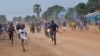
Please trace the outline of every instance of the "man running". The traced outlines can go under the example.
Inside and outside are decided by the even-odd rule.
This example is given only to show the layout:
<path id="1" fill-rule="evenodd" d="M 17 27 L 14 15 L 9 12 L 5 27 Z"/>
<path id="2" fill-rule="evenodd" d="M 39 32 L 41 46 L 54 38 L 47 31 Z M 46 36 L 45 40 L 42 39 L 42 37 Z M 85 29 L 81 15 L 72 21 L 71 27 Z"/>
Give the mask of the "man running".
<path id="1" fill-rule="evenodd" d="M 51 31 L 51 37 L 53 42 L 54 40 L 54 45 L 56 45 L 56 33 L 59 28 L 59 26 L 55 23 L 53 22 L 55 21 L 51 21 L 51 23 L 50 27 L 49 27 Z"/>
<path id="2" fill-rule="evenodd" d="M 11 45 L 13 45 L 13 43 L 14 31 L 16 34 L 12 21 L 11 24 L 9 26 L 8 30 L 9 38 L 11 41 L 12 42 Z"/>
<path id="3" fill-rule="evenodd" d="M 21 39 L 22 49 L 23 47 L 23 52 L 25 52 L 25 50 L 24 45 L 26 38 L 27 40 L 26 36 L 27 38 L 27 34 L 26 31 L 24 27 L 21 27 L 21 30 L 20 28 L 18 32 Z"/>
<path id="4" fill-rule="evenodd" d="M 30 26 L 30 31 L 33 33 L 35 33 L 35 24 L 33 22 Z"/>

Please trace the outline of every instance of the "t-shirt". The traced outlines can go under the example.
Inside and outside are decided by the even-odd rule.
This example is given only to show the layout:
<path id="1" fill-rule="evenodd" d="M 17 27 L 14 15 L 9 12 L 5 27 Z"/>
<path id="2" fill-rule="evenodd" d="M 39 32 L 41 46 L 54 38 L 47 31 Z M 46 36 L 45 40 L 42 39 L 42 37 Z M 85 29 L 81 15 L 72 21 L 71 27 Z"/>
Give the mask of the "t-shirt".
<path id="1" fill-rule="evenodd" d="M 9 33 L 13 33 L 15 31 L 14 26 L 9 26 L 8 31 Z"/>
<path id="2" fill-rule="evenodd" d="M 58 29 L 55 29 L 60 27 L 56 24 L 54 23 L 52 23 L 49 28 L 52 30 L 50 31 L 56 31 Z"/>
<path id="3" fill-rule="evenodd" d="M 19 29 L 18 32 L 19 33 L 21 38 L 23 39 L 27 39 L 27 37 L 26 34 L 27 36 L 25 29 L 21 30 L 23 29 Z"/>
<path id="4" fill-rule="evenodd" d="M 48 29 L 48 23 L 46 21 L 45 25 L 45 29 Z"/>

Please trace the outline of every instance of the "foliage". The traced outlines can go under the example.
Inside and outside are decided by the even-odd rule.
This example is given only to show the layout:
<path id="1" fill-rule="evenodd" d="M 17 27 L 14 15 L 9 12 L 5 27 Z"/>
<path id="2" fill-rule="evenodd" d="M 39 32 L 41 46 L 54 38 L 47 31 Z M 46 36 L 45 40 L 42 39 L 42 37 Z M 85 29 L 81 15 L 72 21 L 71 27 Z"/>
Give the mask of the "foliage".
<path id="1" fill-rule="evenodd" d="M 42 16 L 44 19 L 48 19 L 48 17 L 52 16 L 57 18 L 57 16 L 60 12 L 65 11 L 65 8 L 61 6 L 57 5 L 55 5 L 53 6 L 48 8 L 47 11 L 45 11 L 42 15 Z"/>
<path id="2" fill-rule="evenodd" d="M 38 19 L 40 19 L 40 13 L 42 10 L 40 5 L 39 4 L 35 4 L 33 7 L 33 12 L 37 14 Z"/>
<path id="3" fill-rule="evenodd" d="M 76 5 L 75 9 L 79 15 L 83 15 L 87 14 L 87 8 L 85 3 L 78 3 L 80 4 Z"/>
<path id="4" fill-rule="evenodd" d="M 6 16 L 4 15 L 0 15 L 0 23 L 6 23 L 7 21 Z"/>
<path id="5" fill-rule="evenodd" d="M 29 21 L 33 22 L 34 21 L 35 23 L 36 19 L 36 18 L 33 14 L 32 16 L 28 15 L 23 19 L 27 22 L 31 22 Z"/>
<path id="6" fill-rule="evenodd" d="M 73 13 L 74 9 L 75 8 L 69 8 L 67 11 L 66 16 L 65 14 L 65 19 L 70 19 Z"/>
<path id="7" fill-rule="evenodd" d="M 18 17 L 13 17 L 13 22 L 20 22 L 24 19 L 20 16 Z"/>

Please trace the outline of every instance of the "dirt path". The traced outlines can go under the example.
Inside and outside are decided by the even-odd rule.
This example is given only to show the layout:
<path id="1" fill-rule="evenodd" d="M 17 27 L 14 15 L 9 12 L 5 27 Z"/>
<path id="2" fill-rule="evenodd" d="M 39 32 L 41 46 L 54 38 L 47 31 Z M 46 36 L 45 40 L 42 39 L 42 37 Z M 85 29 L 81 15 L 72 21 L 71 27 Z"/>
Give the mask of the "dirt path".
<path id="1" fill-rule="evenodd" d="M 37 33 L 34 33 L 34 34 L 29 31 L 29 27 L 26 27 L 28 34 L 28 36 L 27 45 L 25 45 L 26 51 L 25 53 L 22 52 L 21 43 L 17 36 L 14 37 L 15 41 L 14 39 L 14 46 L 11 46 L 11 42 L 8 39 L 8 37 L 6 37 L 6 40 L 0 40 L 0 56 L 100 56 L 100 33 L 99 31 L 95 32 L 97 31 L 90 31 L 92 30 L 86 31 L 78 31 L 80 30 L 76 31 L 78 30 L 74 31 L 69 29 L 68 28 L 66 32 L 62 32 L 61 30 L 61 34 L 59 33 L 57 33 L 57 44 L 58 45 L 54 46 L 50 38 L 48 38 L 44 35 L 43 31 L 39 33 L 35 32 Z"/>

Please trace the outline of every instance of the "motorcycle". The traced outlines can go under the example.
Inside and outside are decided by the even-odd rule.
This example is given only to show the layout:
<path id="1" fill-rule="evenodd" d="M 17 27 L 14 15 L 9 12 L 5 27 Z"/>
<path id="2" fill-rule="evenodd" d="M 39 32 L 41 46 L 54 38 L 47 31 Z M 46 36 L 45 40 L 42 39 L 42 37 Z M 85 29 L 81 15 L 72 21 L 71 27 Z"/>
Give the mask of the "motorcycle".
<path id="1" fill-rule="evenodd" d="M 46 32 L 46 36 L 49 37 L 52 35 L 49 33 L 51 33 L 50 29 L 47 29 Z"/>

